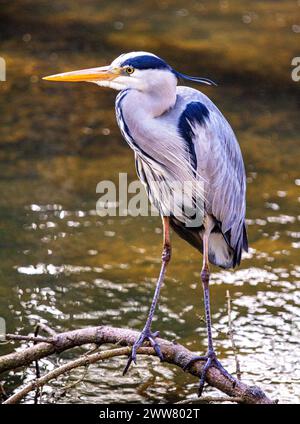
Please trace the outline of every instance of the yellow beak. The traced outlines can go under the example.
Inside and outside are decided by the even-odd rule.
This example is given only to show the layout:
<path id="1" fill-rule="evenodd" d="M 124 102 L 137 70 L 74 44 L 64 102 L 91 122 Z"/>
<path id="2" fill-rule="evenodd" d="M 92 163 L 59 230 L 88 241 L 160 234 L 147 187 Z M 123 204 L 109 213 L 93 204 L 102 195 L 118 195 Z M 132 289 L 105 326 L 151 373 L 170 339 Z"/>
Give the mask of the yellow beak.
<path id="1" fill-rule="evenodd" d="M 104 67 L 92 68 L 69 72 L 43 77 L 44 80 L 53 81 L 70 82 L 95 81 L 112 80 L 121 74 L 121 70 L 117 68 L 113 69 L 107 66 Z"/>

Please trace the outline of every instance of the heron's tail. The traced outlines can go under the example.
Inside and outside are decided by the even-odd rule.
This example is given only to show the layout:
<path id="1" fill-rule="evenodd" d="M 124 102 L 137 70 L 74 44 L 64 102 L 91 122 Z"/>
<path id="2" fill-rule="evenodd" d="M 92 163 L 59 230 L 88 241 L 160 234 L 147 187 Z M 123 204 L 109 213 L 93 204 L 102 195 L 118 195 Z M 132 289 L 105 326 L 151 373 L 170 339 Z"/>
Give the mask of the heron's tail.
<path id="1" fill-rule="evenodd" d="M 223 234 L 220 232 L 214 232 L 210 233 L 209 240 L 209 262 L 220 267 L 225 269 L 234 267 L 236 264 L 234 258 L 234 251 L 228 244 L 225 240 Z"/>

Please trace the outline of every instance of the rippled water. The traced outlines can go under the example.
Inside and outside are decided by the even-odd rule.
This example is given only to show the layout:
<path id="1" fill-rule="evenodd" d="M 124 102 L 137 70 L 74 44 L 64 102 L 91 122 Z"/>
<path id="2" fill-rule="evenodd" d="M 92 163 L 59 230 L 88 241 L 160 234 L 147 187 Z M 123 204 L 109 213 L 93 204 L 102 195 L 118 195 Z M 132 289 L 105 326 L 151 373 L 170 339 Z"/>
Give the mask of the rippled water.
<path id="1" fill-rule="evenodd" d="M 0 276 L 0 314 L 7 319 L 8 332 L 29 333 L 39 319 L 59 331 L 100 324 L 142 329 L 160 267 L 161 227 L 159 218 L 128 217 L 101 218 L 95 213 L 97 183 L 105 178 L 117 181 L 119 172 L 128 172 L 130 180 L 135 178 L 132 153 L 121 139 L 113 115 L 113 94 L 91 86 L 51 86 L 36 81 L 20 82 L 16 74 L 12 72 L 12 79 L 2 86 L 9 103 L 2 102 L 0 108 L 5 109 L 0 174 Z M 236 341 L 244 382 L 259 384 L 271 397 L 287 403 L 299 403 L 300 359 L 299 341 L 300 323 L 299 205 L 300 197 L 299 153 L 299 103 L 294 91 L 283 81 L 278 89 L 266 88 L 270 82 L 267 77 L 257 76 L 257 91 L 254 77 L 250 86 L 241 78 L 233 82 L 224 69 L 223 83 L 216 89 L 205 90 L 231 121 L 237 133 L 244 154 L 248 179 L 248 209 L 247 214 L 250 248 L 239 269 L 230 272 L 213 268 L 211 292 L 214 334 L 216 349 L 222 362 L 230 371 L 234 370 L 233 352 L 227 334 L 228 329 L 226 291 L 231 292 Z M 154 358 L 140 358 L 125 378 L 121 376 L 125 358 L 114 358 L 108 362 L 91 366 L 82 382 L 62 396 L 57 384 L 45 387 L 44 402 L 176 402 L 194 394 L 198 383 L 196 379 L 169 365 L 161 364 Z M 153 327 L 160 330 L 162 337 L 179 342 L 196 351 L 206 351 L 206 342 L 200 276 L 201 256 L 174 234 L 173 239 L 173 255 Z M 42 74 L 48 74 L 61 64 L 66 67 L 65 59 L 44 63 L 40 56 L 41 41 L 48 54 L 59 49 L 57 44 L 49 46 L 49 40 L 39 38 L 33 29 L 31 50 L 25 54 L 28 66 L 36 59 Z M 11 391 L 19 383 L 32 379 L 33 370 L 19 372 L 7 379 L 6 388 Z M 74 49 L 67 56 L 74 62 L 66 70 L 82 66 L 82 56 L 88 60 L 90 52 Z M 56 363 L 79 354 L 74 351 L 41 362 L 44 369 L 51 369 Z M 119 30 L 111 31 L 115 50 L 122 50 L 122 39 L 116 38 Z M 78 380 L 84 370 L 76 370 L 71 376 L 61 379 L 64 383 Z M 116 12 L 107 7 L 108 20 L 121 21 Z M 239 19 L 234 20 L 234 31 L 243 33 Z M 184 39 L 189 40 L 189 32 L 178 26 Z M 11 351 L 11 344 L 0 347 L 2 353 Z M 163 47 L 159 53 L 168 59 L 168 50 Z M 179 59 L 174 65 L 185 69 Z M 30 30 L 24 27 L 19 38 Z M 8 36 L 7 51 L 13 41 Z M 165 26 L 171 25 L 166 17 Z M 148 21 L 154 25 L 155 17 Z M 14 62 L 18 66 L 19 55 Z"/>

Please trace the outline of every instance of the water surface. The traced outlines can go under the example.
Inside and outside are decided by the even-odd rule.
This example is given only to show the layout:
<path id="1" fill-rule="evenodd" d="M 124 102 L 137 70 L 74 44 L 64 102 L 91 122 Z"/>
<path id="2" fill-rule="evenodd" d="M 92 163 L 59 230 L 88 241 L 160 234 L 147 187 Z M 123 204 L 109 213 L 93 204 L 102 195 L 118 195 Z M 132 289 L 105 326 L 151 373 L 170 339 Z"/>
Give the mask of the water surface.
<path id="1" fill-rule="evenodd" d="M 119 172 L 128 172 L 130 181 L 135 179 L 133 154 L 121 138 L 115 122 L 113 106 L 115 93 L 87 84 L 52 84 L 40 81 L 40 76 L 61 71 L 104 64 L 122 52 L 142 48 L 156 52 L 181 71 L 204 75 L 219 80 L 219 87 L 203 89 L 217 104 L 232 124 L 238 136 L 246 163 L 248 184 L 247 215 L 250 250 L 236 271 L 222 271 L 213 267 L 211 290 L 214 337 L 219 358 L 230 371 L 234 371 L 233 353 L 227 334 L 228 328 L 226 290 L 231 292 L 236 341 L 244 382 L 259 384 L 271 397 L 287 403 L 299 402 L 300 359 L 299 340 L 300 318 L 299 296 L 300 278 L 299 250 L 300 246 L 299 213 L 300 189 L 299 158 L 299 86 L 290 79 L 290 61 L 299 46 L 298 22 L 299 8 L 296 3 L 280 1 L 269 5 L 241 2 L 185 2 L 185 7 L 174 1 L 134 3 L 119 9 L 120 2 L 87 1 L 84 8 L 78 2 L 36 2 L 24 1 L 22 13 L 16 14 L 15 6 L 7 2 L 1 30 L 3 54 L 8 64 L 8 80 L 1 84 L 0 223 L 0 315 L 6 318 L 9 332 L 28 334 L 40 319 L 58 331 L 102 324 L 142 329 L 159 272 L 162 234 L 160 218 L 132 217 L 99 218 L 95 211 L 97 182 L 106 179 L 117 181 Z M 140 358 L 125 378 L 121 376 L 126 358 L 115 358 L 108 362 L 91 366 L 82 382 L 62 396 L 59 387 L 83 376 L 83 370 L 78 370 L 45 389 L 44 402 L 90 403 L 113 402 L 177 402 L 194 394 L 198 383 L 196 379 L 169 365 L 161 364 L 154 358 Z M 201 256 L 174 234 L 172 262 L 168 270 L 153 328 L 160 330 L 162 336 L 200 352 L 207 350 L 200 279 Z M 33 378 L 33 368 L 8 376 L 6 386 L 8 391 Z M 78 354 L 79 350 L 41 361 L 43 371 Z M 1 353 L 12 351 L 12 345 L 0 346 Z M 33 402 L 30 394 L 24 402 Z M 206 393 L 216 393 L 208 388 Z"/>

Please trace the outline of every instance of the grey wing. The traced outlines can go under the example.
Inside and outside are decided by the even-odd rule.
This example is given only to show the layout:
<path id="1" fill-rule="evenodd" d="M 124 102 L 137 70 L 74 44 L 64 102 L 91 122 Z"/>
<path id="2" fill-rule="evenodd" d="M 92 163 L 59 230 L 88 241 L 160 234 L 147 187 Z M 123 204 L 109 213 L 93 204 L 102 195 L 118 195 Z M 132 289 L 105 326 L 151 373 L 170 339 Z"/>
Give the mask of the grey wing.
<path id="1" fill-rule="evenodd" d="M 239 145 L 231 127 L 216 106 L 202 93 L 198 92 L 197 99 L 187 104 L 179 122 L 182 135 L 185 139 L 189 138 L 193 144 L 197 161 L 197 173 L 204 179 L 205 205 L 205 212 L 213 216 L 216 222 L 216 227 L 213 232 L 221 232 L 226 242 L 232 250 L 232 267 L 240 262 L 242 249 L 247 250 L 248 246 L 245 224 L 246 200 L 246 180 L 244 164 Z"/>

